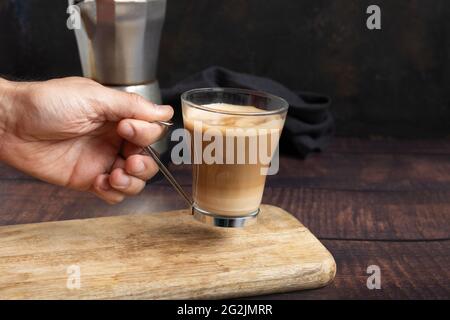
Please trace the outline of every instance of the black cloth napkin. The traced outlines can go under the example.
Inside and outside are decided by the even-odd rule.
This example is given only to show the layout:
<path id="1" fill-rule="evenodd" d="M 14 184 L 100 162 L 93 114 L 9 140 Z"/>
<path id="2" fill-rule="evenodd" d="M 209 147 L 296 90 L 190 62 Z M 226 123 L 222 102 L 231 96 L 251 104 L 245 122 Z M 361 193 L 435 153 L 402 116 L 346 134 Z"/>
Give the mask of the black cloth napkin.
<path id="1" fill-rule="evenodd" d="M 313 152 L 318 151 L 322 151 L 327 145 L 334 132 L 334 121 L 331 113 L 329 109 L 331 102 L 330 98 L 324 95 L 306 92 L 294 92 L 279 83 L 269 79 L 233 71 L 220 67 L 214 66 L 204 70 L 185 79 L 170 88 L 162 89 L 163 103 L 172 105 L 177 110 L 181 110 L 180 103 L 180 95 L 184 92 L 195 88 L 216 87 L 227 87 L 242 88 L 263 91 L 282 97 L 290 104 L 288 113 L 280 143 L 280 152 L 289 152 L 304 157 Z M 175 112 L 180 115 L 182 112 Z"/>

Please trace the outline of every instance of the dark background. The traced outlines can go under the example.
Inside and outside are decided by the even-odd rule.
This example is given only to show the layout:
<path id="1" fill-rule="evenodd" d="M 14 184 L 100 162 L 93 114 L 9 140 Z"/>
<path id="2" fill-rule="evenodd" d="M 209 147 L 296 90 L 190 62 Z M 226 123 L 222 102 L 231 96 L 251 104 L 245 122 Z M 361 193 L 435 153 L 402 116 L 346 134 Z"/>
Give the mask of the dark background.
<path id="1" fill-rule="evenodd" d="M 387 0 L 383 1 L 339 0 L 168 0 L 167 16 L 162 38 L 159 71 L 159 79 L 162 87 L 169 86 L 190 74 L 212 65 L 220 65 L 234 70 L 272 78 L 295 90 L 316 91 L 330 95 L 333 99 L 333 111 L 337 120 L 338 135 L 363 136 L 425 137 L 450 137 L 450 0 Z M 0 0 L 0 74 L 27 79 L 40 79 L 82 74 L 74 34 L 66 28 L 66 0 Z M 366 28 L 366 7 L 371 4 L 380 5 L 382 12 L 382 30 L 371 31 Z"/>

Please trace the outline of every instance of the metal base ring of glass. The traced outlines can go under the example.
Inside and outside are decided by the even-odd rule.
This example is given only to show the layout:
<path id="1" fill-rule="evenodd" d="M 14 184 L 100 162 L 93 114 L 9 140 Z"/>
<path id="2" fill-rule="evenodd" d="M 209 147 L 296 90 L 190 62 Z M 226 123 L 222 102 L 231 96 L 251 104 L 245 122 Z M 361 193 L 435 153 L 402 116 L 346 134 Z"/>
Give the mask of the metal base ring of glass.
<path id="1" fill-rule="evenodd" d="M 199 221 L 208 225 L 219 227 L 238 228 L 251 225 L 256 223 L 257 219 L 260 209 L 257 210 L 245 216 L 222 216 L 218 215 L 202 210 L 198 208 L 194 205 L 192 208 L 192 213 L 195 219 Z"/>

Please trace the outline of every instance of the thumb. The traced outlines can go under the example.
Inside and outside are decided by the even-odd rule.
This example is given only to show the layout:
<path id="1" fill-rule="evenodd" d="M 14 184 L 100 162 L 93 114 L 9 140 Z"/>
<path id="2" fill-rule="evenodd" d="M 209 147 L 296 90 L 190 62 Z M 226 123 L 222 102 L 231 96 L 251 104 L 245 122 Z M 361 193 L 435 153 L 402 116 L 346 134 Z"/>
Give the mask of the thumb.
<path id="1" fill-rule="evenodd" d="M 171 119 L 173 115 L 173 110 L 171 106 L 165 105 L 157 105 L 145 99 L 138 94 L 125 92 L 114 89 L 103 87 L 107 92 L 100 93 L 102 97 L 101 106 L 101 111 L 106 119 L 109 121 L 117 122 L 123 119 L 128 119 L 128 118 L 141 120 L 150 122 L 155 121 L 166 121 Z"/>

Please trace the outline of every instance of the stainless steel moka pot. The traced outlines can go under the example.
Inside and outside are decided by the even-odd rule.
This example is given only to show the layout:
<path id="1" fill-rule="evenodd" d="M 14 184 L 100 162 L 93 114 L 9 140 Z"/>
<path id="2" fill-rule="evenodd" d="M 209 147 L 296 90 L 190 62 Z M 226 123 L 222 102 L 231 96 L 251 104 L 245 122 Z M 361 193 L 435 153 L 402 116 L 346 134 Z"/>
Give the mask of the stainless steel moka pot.
<path id="1" fill-rule="evenodd" d="M 134 92 L 155 103 L 161 104 L 161 95 L 156 75 L 160 38 L 165 16 L 166 0 L 69 0 L 80 9 L 81 27 L 75 31 L 82 67 L 83 75 L 109 87 L 128 92 Z M 163 152 L 167 147 L 167 140 L 161 142 L 154 146 L 159 152 Z"/>

